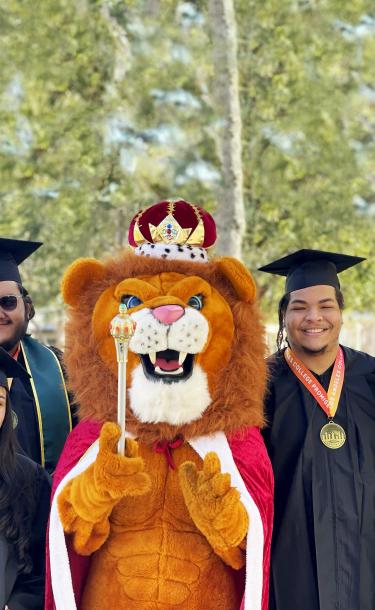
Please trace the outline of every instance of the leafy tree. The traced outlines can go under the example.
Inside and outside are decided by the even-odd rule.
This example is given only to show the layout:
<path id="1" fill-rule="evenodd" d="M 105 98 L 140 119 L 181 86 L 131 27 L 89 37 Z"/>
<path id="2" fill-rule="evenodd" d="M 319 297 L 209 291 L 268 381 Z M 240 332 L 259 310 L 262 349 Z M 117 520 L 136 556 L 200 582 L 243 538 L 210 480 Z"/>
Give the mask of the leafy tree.
<path id="1" fill-rule="evenodd" d="M 375 22 L 369 18 L 370 4 L 359 0 L 350 4 L 327 0 L 321 2 L 288 0 L 280 3 L 275 0 L 238 2 L 238 22 L 240 26 L 240 56 L 244 134 L 245 200 L 248 222 L 248 250 L 245 256 L 252 268 L 297 249 L 306 247 L 369 255 L 375 226 L 367 212 L 374 197 L 374 175 L 371 167 L 374 152 L 373 121 L 368 119 L 373 101 L 363 96 L 363 88 L 374 82 L 374 65 L 369 59 L 374 49 Z M 345 285 L 350 287 L 347 300 L 353 307 L 370 306 L 374 271 L 368 263 L 345 274 Z M 263 305 L 273 309 L 283 290 L 281 280 L 259 274 L 264 294 Z M 354 203 L 364 200 L 362 211 Z"/>
<path id="2" fill-rule="evenodd" d="M 2 130 L 0 139 L 1 203 L 2 209 L 1 234 L 41 240 L 46 244 L 24 268 L 27 285 L 38 289 L 39 303 L 47 303 L 57 294 L 59 280 L 66 265 L 77 256 L 104 255 L 126 241 L 126 226 L 132 214 L 141 206 L 166 197 L 181 196 L 213 206 L 212 182 L 218 179 L 214 144 L 209 134 L 213 113 L 207 100 L 206 81 L 210 65 L 201 59 L 202 49 L 207 40 L 200 14 L 192 5 L 166 1 L 162 7 L 156 2 L 89 1 L 47 0 L 36 5 L 30 0 L 21 3 L 11 0 L 2 11 L 2 35 L 0 107 Z"/>
<path id="3" fill-rule="evenodd" d="M 218 69 L 214 62 L 207 0 L 184 2 L 176 0 L 78 0 L 44 0 L 40 2 L 9 0 L 0 9 L 1 54 L 0 113 L 1 235 L 45 240 L 45 245 L 25 266 L 26 285 L 38 289 L 39 305 L 55 298 L 63 270 L 74 257 L 107 254 L 126 241 L 127 220 L 141 206 L 166 197 L 185 197 L 215 211 L 217 189 L 224 174 L 217 145 L 223 118 L 213 102 Z M 370 0 L 353 0 L 350 4 L 335 0 L 236 0 L 234 4 L 238 31 L 238 62 L 241 99 L 244 197 L 247 225 L 244 256 L 251 269 L 301 246 L 370 255 L 374 230 L 374 70 L 375 24 Z M 344 274 L 348 304 L 357 308 L 370 307 L 374 271 L 368 263 Z M 272 312 L 282 291 L 281 282 L 259 274 L 264 308 Z"/>
<path id="4" fill-rule="evenodd" d="M 0 149 L 1 191 L 1 233 L 27 239 L 40 239 L 46 244 L 26 267 L 27 284 L 38 288 L 39 299 L 41 303 L 57 292 L 59 279 L 66 262 L 77 256 L 105 249 L 102 228 L 110 221 L 113 205 L 108 196 L 114 183 L 117 169 L 110 156 L 104 154 L 102 142 L 103 120 L 111 104 L 106 89 L 113 72 L 113 40 L 96 4 L 74 3 L 63 0 L 36 3 L 29 1 L 20 3 L 10 0 L 2 10 L 1 21 L 2 51 L 0 55 L 2 80 L 0 109 L 1 131 Z"/>

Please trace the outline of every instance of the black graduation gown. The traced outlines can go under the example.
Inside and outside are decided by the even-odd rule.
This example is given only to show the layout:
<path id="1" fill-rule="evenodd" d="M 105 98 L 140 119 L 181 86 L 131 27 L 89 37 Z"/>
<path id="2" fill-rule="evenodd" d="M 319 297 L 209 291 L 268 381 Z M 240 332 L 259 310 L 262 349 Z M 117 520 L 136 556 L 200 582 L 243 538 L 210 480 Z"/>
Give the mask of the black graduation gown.
<path id="1" fill-rule="evenodd" d="M 22 380 L 19 378 L 14 378 L 12 384 L 10 392 L 10 397 L 12 408 L 16 415 L 16 420 L 17 424 L 15 428 L 16 437 L 21 450 L 30 458 L 36 462 L 41 463 L 41 452 L 39 427 L 34 398 L 30 382 Z"/>
<path id="2" fill-rule="evenodd" d="M 13 548 L 0 533 L 0 610 L 7 604 L 11 610 L 44 610 L 45 558 L 45 542 L 47 523 L 49 514 L 51 481 L 47 472 L 39 465 L 33 462 L 25 456 L 17 454 L 17 476 L 21 477 L 24 485 L 30 495 L 31 509 L 30 517 L 31 527 L 31 534 L 30 553 L 33 564 L 32 572 L 26 575 L 18 573 L 18 568 Z"/>
<path id="3" fill-rule="evenodd" d="M 270 610 L 375 610 L 375 357 L 344 347 L 345 377 L 338 409 L 334 420 L 346 430 L 347 440 L 341 449 L 332 450 L 323 445 L 319 436 L 321 428 L 327 421 L 326 415 L 305 387 L 300 383 L 282 357 L 274 356 L 269 359 L 270 371 L 269 391 L 266 400 L 266 415 L 269 425 L 263 434 L 273 467 L 275 478 L 275 517 L 271 561 Z M 327 391 L 331 369 L 318 378 Z"/>

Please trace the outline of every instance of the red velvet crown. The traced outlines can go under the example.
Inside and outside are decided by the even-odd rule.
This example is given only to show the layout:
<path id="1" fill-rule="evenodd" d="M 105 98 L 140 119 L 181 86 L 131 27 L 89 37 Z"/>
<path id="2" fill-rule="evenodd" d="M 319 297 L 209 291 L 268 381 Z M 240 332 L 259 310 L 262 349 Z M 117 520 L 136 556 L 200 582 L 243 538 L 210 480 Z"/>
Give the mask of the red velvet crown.
<path id="1" fill-rule="evenodd" d="M 211 215 L 202 208 L 183 200 L 173 202 L 163 201 L 138 212 L 131 222 L 129 229 L 128 239 L 131 246 L 136 247 L 147 243 L 152 244 L 168 244 L 187 245 L 208 248 L 216 242 L 216 225 Z"/>

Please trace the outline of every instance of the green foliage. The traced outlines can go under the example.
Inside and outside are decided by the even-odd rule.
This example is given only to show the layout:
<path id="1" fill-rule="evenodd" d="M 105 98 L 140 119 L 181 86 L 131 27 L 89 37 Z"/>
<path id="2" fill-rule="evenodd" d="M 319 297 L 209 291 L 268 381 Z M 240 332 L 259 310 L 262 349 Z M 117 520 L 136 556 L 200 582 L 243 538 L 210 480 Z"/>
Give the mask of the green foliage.
<path id="1" fill-rule="evenodd" d="M 211 166 L 216 161 L 213 142 L 209 135 L 212 114 L 203 94 L 210 64 L 200 57 L 207 40 L 202 25 L 180 13 L 176 2 L 164 2 L 155 15 L 150 9 L 152 2 L 94 1 L 44 0 L 40 2 L 10 0 L 1 10 L 1 39 L 0 68 L 2 76 L 0 92 L 0 171 L 2 178 L 0 195 L 1 215 L 0 231 L 2 235 L 43 240 L 45 245 L 23 268 L 24 283 L 37 295 L 37 304 L 48 303 L 56 297 L 63 269 L 76 257 L 108 254 L 126 242 L 126 228 L 131 217 L 139 207 L 163 198 L 180 195 L 213 206 L 210 181 L 220 175 Z M 196 169 L 202 171 L 202 158 L 213 176 L 201 179 Z"/>
<path id="2" fill-rule="evenodd" d="M 369 2 L 308 1 L 304 2 L 267 0 L 261 3 L 256 0 L 237 3 L 240 42 L 240 57 L 244 127 L 244 161 L 248 233 L 245 257 L 251 269 L 299 248 L 314 248 L 371 256 L 370 244 L 375 236 L 375 225 L 370 215 L 374 197 L 373 165 L 374 157 L 374 122 L 371 118 L 375 99 L 366 99 L 364 88 L 374 85 L 374 64 L 370 59 L 375 47 L 375 22 L 365 15 L 371 10 Z M 348 304 L 355 309 L 372 305 L 372 288 L 375 272 L 369 263 L 345 274 L 343 281 Z M 283 292 L 282 280 L 258 274 L 257 278 L 262 287 L 264 307 L 274 311 L 276 302 Z"/>
<path id="3" fill-rule="evenodd" d="M 24 267 L 25 285 L 38 295 L 37 305 L 48 303 L 57 296 L 59 281 L 66 265 L 78 256 L 103 256 L 126 242 L 126 225 L 137 208 L 163 198 L 183 197 L 215 209 L 215 187 L 221 175 L 216 148 L 216 128 L 220 123 L 211 106 L 213 71 L 206 0 L 188 3 L 175 0 L 44 0 L 40 2 L 9 0 L 0 5 L 0 174 L 1 235 L 42 240 L 46 243 Z M 374 232 L 374 76 L 375 24 L 370 0 L 282 0 L 236 0 L 243 127 L 243 162 L 248 229 L 244 246 L 244 258 L 252 269 L 295 248 L 311 247 L 370 256 Z M 343 283 L 348 305 L 356 309 L 371 307 L 374 266 L 368 263 L 344 274 Z M 264 292 L 263 307 L 271 312 L 282 291 L 282 282 L 259 273 L 255 275 Z"/>
<path id="4" fill-rule="evenodd" d="M 2 126 L 0 144 L 1 196 L 1 234 L 27 239 L 39 239 L 45 242 L 43 249 L 25 266 L 25 284 L 38 294 L 37 302 L 43 303 L 56 294 L 62 271 L 68 262 L 77 256 L 101 252 L 104 242 L 101 230 L 106 223 L 109 205 L 105 195 L 114 170 L 110 158 L 103 155 L 102 134 L 103 119 L 109 106 L 106 90 L 112 71 L 114 43 L 97 7 L 61 0 L 36 3 L 27 1 L 21 3 L 10 0 L 2 11 L 2 50 L 0 57 L 2 80 L 0 103 L 0 122 Z"/>
<path id="5" fill-rule="evenodd" d="M 127 7 L 120 0 L 112 4 L 112 14 L 124 29 L 130 46 L 130 56 L 126 76 L 117 86 L 118 96 L 122 102 L 118 108 L 117 116 L 120 126 L 128 137 L 126 153 L 133 190 L 129 196 L 140 205 L 147 205 L 161 198 L 180 196 L 195 201 L 204 201 L 209 208 L 214 204 L 211 183 L 218 171 L 213 172 L 212 164 L 218 164 L 211 132 L 214 119 L 207 90 L 207 82 L 211 68 L 210 57 L 202 55 L 208 41 L 202 22 L 195 19 L 195 8 L 186 16 L 179 3 L 171 0 L 162 2 L 138 1 Z M 119 142 L 117 149 L 123 153 L 123 143 Z M 205 180 L 205 168 L 208 174 Z M 204 173 L 202 179 L 199 170 Z"/>

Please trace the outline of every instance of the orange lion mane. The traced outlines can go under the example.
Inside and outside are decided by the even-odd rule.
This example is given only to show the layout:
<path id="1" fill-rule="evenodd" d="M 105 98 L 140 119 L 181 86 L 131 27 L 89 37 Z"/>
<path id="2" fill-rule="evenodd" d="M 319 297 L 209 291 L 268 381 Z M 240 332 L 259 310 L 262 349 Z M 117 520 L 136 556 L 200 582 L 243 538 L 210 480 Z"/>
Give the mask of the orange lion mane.
<path id="1" fill-rule="evenodd" d="M 218 373 L 211 403 L 200 419 L 177 427 L 167 423 L 140 423 L 130 409 L 128 400 L 126 427 L 135 436 L 149 443 L 162 439 L 170 440 L 178 434 L 191 438 L 223 430 L 227 434 L 245 427 L 264 425 L 263 404 L 266 376 L 264 330 L 261 322 L 257 304 L 242 301 L 231 283 L 221 270 L 217 259 L 207 263 L 164 260 L 137 256 L 130 250 L 125 250 L 118 257 L 109 259 L 103 264 L 103 273 L 93 277 L 79 294 L 79 305 L 69 308 L 66 329 L 66 343 L 64 359 L 67 370 L 69 387 L 79 405 L 79 419 L 116 420 L 117 398 L 117 378 L 99 356 L 92 328 L 92 316 L 95 305 L 101 294 L 109 287 L 127 278 L 171 272 L 199 276 L 212 285 L 228 303 L 233 315 L 235 330 L 229 361 Z"/>

